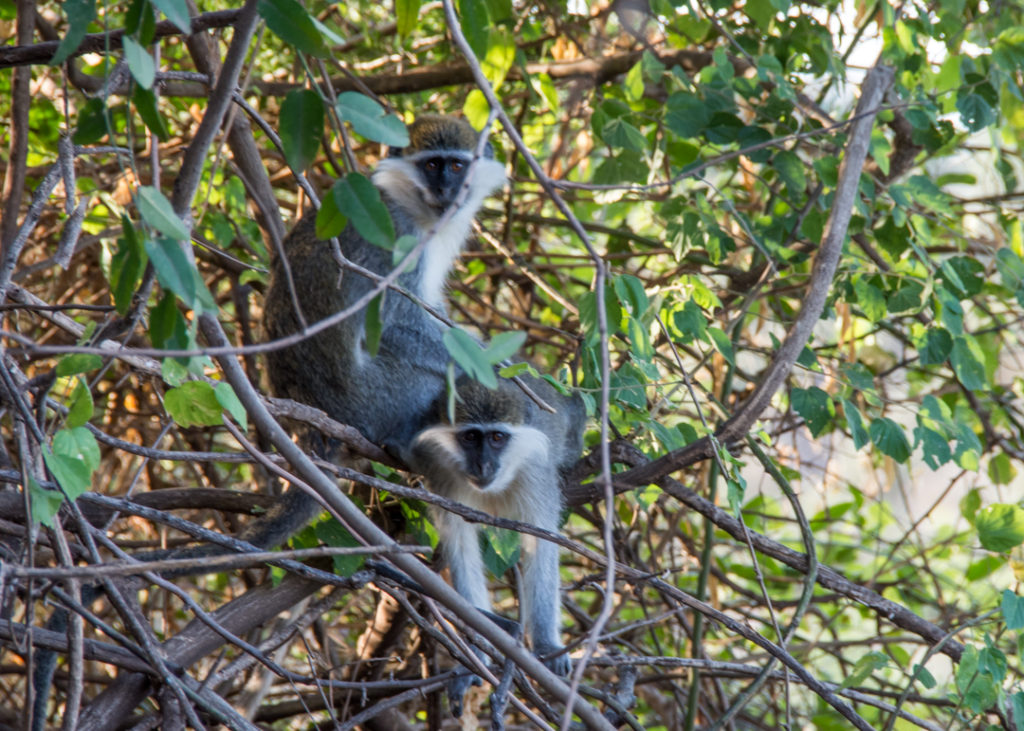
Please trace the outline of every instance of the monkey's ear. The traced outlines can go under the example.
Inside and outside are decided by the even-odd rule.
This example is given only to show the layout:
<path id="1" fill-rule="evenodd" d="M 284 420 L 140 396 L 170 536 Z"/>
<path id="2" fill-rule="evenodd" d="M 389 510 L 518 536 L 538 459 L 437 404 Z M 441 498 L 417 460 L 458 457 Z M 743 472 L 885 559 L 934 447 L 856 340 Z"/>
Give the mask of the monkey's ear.
<path id="1" fill-rule="evenodd" d="M 387 158 L 399 158 L 404 156 L 405 148 L 397 147 L 389 147 Z"/>

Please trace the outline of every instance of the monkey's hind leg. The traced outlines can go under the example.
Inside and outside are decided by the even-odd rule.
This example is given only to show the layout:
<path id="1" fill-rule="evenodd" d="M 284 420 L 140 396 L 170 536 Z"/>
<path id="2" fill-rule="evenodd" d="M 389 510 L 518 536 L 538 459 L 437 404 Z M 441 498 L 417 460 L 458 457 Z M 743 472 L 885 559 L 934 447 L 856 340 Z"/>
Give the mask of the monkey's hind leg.
<path id="1" fill-rule="evenodd" d="M 525 534 L 522 538 L 523 556 L 523 585 L 519 591 L 524 624 L 527 628 L 534 654 L 538 656 L 550 670 L 562 676 L 568 675 L 572 666 L 570 657 L 565 653 L 559 637 L 561 611 L 559 565 L 559 547 L 553 543 Z"/>

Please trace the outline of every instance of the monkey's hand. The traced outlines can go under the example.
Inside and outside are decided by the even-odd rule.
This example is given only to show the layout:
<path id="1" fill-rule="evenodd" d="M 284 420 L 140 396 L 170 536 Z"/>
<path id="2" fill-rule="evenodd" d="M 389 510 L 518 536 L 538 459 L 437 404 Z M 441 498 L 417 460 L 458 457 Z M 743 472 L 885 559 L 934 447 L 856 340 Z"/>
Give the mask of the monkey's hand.
<path id="1" fill-rule="evenodd" d="M 449 708 L 453 717 L 460 718 L 463 711 L 463 705 L 464 695 L 470 686 L 482 686 L 482 678 L 464 669 L 450 680 L 447 685 L 447 691 L 449 702 Z"/>
<path id="2" fill-rule="evenodd" d="M 568 676 L 572 669 L 572 660 L 566 652 L 563 646 L 556 644 L 543 644 L 535 643 L 534 648 L 534 653 L 543 663 L 547 668 L 558 675 L 563 677 Z"/>

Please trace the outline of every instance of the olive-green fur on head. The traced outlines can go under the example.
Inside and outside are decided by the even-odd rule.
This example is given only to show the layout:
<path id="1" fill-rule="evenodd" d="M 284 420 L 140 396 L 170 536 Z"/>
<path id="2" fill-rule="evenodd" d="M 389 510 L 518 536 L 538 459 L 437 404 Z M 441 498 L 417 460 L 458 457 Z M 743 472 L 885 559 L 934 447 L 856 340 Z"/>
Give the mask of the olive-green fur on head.
<path id="1" fill-rule="evenodd" d="M 457 383 L 455 410 L 455 424 L 492 424 L 501 423 L 513 425 L 522 425 L 526 419 L 526 407 L 525 396 L 513 382 L 499 379 L 498 389 L 491 389 L 477 381 L 464 377 Z"/>
<path id="2" fill-rule="evenodd" d="M 457 150 L 472 151 L 477 144 L 478 134 L 466 120 L 453 116 L 428 114 L 418 116 L 408 128 L 410 145 L 398 153 L 405 155 L 431 150 Z"/>

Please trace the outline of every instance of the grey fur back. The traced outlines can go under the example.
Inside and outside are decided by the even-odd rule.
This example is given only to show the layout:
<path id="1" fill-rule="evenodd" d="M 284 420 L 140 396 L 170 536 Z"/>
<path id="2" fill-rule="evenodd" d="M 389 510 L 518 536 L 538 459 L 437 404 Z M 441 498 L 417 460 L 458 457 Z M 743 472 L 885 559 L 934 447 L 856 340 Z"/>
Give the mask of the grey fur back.
<path id="1" fill-rule="evenodd" d="M 357 427 L 370 441 L 400 450 L 425 423 L 429 409 L 442 390 L 448 356 L 442 341 L 441 323 L 409 299 L 393 291 L 385 293 L 386 301 L 381 309 L 383 330 L 377 358 L 370 358 L 364 343 L 365 307 L 346 320 L 298 344 L 268 353 L 268 369 L 273 393 L 321 408 L 336 420 Z M 329 244 L 315 237 L 315 214 L 307 214 L 283 242 L 300 306 L 309 325 L 347 307 L 373 288 L 371 280 L 349 271 L 340 274 Z M 265 325 L 268 338 L 275 339 L 296 333 L 300 328 L 280 261 L 276 257 L 271 266 L 271 280 L 265 302 Z M 354 263 L 383 276 L 392 269 L 390 252 L 369 244 L 355 234 L 350 224 L 340 237 L 342 253 Z M 414 270 L 400 275 L 398 285 L 415 291 L 423 256 Z M 391 207 L 398 236 L 413 233 L 405 215 Z"/>

